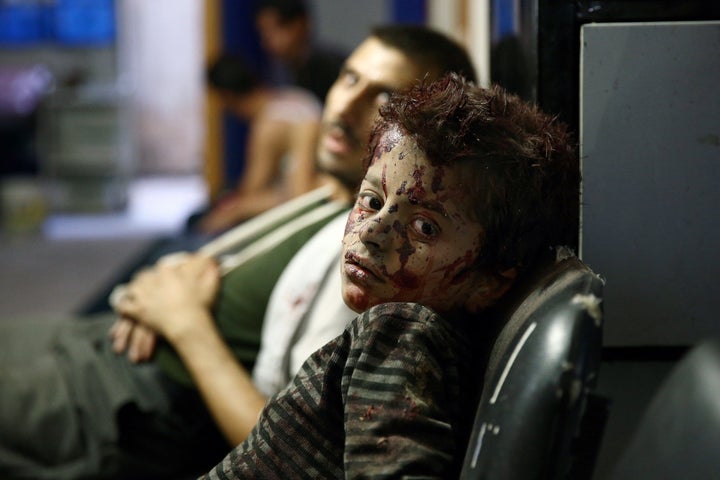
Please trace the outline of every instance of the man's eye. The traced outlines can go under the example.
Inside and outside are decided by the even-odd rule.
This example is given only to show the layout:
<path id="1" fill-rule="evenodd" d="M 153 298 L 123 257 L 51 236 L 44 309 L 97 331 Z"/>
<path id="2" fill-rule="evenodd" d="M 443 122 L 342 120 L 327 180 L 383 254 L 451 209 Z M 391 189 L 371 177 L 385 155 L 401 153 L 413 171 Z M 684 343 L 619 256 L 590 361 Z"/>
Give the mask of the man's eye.
<path id="1" fill-rule="evenodd" d="M 364 193 L 366 194 L 361 194 L 358 198 L 358 204 L 362 207 L 369 210 L 374 210 L 376 211 L 381 209 L 383 205 L 381 200 L 373 194 L 369 193 Z"/>
<path id="2" fill-rule="evenodd" d="M 356 73 L 346 70 L 345 70 L 340 73 L 340 80 L 345 84 L 349 86 L 355 85 L 358 81 L 358 76 Z"/>
<path id="3" fill-rule="evenodd" d="M 376 98 L 376 101 L 378 105 L 382 105 L 388 102 L 390 98 L 392 92 L 384 91 L 378 94 Z"/>
<path id="4" fill-rule="evenodd" d="M 416 231 L 423 236 L 429 238 L 437 236 L 440 232 L 439 227 L 433 222 L 429 221 L 426 219 L 419 218 L 413 222 L 413 226 Z"/>

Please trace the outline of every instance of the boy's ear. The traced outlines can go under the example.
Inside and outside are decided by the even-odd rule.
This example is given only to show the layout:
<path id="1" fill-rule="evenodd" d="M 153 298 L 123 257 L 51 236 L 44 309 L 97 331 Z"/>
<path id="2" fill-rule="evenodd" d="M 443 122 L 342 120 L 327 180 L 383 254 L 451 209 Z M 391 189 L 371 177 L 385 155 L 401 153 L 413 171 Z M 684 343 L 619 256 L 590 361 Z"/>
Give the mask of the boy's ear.
<path id="1" fill-rule="evenodd" d="M 474 288 L 470 293 L 465 303 L 466 310 L 471 313 L 478 313 L 492 305 L 510 289 L 517 275 L 517 271 L 514 267 L 502 272 L 481 274 Z"/>

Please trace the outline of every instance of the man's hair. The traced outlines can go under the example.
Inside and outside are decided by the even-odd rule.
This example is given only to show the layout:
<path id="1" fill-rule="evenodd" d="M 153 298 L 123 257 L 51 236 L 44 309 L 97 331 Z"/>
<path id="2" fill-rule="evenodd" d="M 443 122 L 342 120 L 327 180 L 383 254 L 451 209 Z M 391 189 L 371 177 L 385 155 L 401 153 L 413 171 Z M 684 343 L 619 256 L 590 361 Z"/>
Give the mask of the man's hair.
<path id="1" fill-rule="evenodd" d="M 466 50 L 458 43 L 441 33 L 419 25 L 383 25 L 372 28 L 370 36 L 378 39 L 385 45 L 399 50 L 416 64 L 426 70 L 426 75 L 434 79 L 451 72 L 455 72 L 472 81 L 477 81 L 476 73 L 471 60 Z"/>
<path id="2" fill-rule="evenodd" d="M 238 95 L 242 95 L 256 89 L 259 84 L 258 78 L 248 67 L 244 60 L 239 56 L 228 53 L 224 53 L 217 58 L 209 66 L 206 72 L 206 80 L 209 85 L 218 90 L 228 91 Z"/>
<path id="3" fill-rule="evenodd" d="M 274 10 L 276 13 L 279 19 L 283 24 L 299 19 L 305 19 L 309 17 L 309 10 L 305 0 L 258 0 L 256 4 L 256 13 L 259 13 L 264 10 Z"/>
<path id="4" fill-rule="evenodd" d="M 474 211 L 468 213 L 483 226 L 483 244 L 476 268 L 497 272 L 513 267 L 520 268 L 532 264 L 543 251 L 548 252 L 558 246 L 575 244 L 579 211 L 579 166 L 576 151 L 569 139 L 566 126 L 498 86 L 483 89 L 455 74 L 450 74 L 433 83 L 423 82 L 404 93 L 395 94 L 380 110 L 380 118 L 371 136 L 369 163 L 383 133 L 396 126 L 412 138 L 434 166 L 453 168 L 461 182 L 457 187 L 471 197 L 475 204 Z"/>

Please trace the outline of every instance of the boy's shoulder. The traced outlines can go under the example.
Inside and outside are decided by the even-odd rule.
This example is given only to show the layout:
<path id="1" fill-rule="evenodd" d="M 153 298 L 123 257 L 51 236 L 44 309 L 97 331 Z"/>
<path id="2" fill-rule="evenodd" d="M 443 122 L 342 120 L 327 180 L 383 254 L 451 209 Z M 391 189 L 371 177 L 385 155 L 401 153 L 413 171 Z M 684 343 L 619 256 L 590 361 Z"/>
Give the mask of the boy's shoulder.
<path id="1" fill-rule="evenodd" d="M 464 343 L 462 331 L 430 308 L 418 303 L 408 302 L 389 302 L 372 307 L 357 317 L 349 326 L 351 337 L 360 342 L 379 336 L 389 338 L 405 339 L 405 341 L 415 342 L 422 338 L 431 343 L 445 345 L 458 345 Z"/>
<path id="2" fill-rule="evenodd" d="M 433 310 L 421 304 L 412 302 L 387 302 L 372 307 L 359 316 L 364 319 L 363 323 L 372 323 L 373 320 L 382 319 L 396 319 L 424 323 L 441 320 L 443 318 Z"/>

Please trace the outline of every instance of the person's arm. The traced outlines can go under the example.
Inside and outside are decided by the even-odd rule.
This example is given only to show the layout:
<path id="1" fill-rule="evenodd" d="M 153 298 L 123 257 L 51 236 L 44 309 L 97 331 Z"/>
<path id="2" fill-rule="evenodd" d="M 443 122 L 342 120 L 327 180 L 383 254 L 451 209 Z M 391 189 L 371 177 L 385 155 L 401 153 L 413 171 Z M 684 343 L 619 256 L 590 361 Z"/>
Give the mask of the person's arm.
<path id="1" fill-rule="evenodd" d="M 289 141 L 290 141 L 289 152 L 290 164 L 285 174 L 285 182 L 291 198 L 297 196 L 318 187 L 319 181 L 319 174 L 317 169 L 316 154 L 319 131 L 320 126 L 318 122 L 309 121 L 294 125 L 291 131 Z"/>
<path id="2" fill-rule="evenodd" d="M 126 354 L 129 360 L 134 363 L 139 363 L 147 361 L 153 358 L 157 344 L 158 336 L 152 329 L 129 318 L 118 315 L 118 317 L 111 327 L 109 333 L 112 343 L 113 351 L 118 354 Z M 181 261 L 186 258 L 187 252 L 177 252 L 163 256 L 158 260 L 157 265 L 166 264 Z M 125 286 L 119 285 L 111 296 L 118 295 L 122 296 Z M 114 299 L 110 301 L 114 309 Z"/>
<path id="3" fill-rule="evenodd" d="M 244 440 L 252 429 L 265 402 L 265 397 L 256 390 L 246 369 L 237 361 L 217 330 L 209 309 L 217 291 L 220 277 L 217 266 L 213 260 L 195 254 L 181 264 L 163 265 L 140 273 L 128 286 L 127 294 L 119 304 L 116 310 L 123 316 L 134 320 L 150 328 L 166 339 L 177 351 L 190 373 L 216 422 L 229 442 L 234 445 Z"/>
<path id="4" fill-rule="evenodd" d="M 249 438 L 230 452 L 205 478 L 290 478 L 313 472 L 327 478 L 421 478 L 434 479 L 453 478 L 465 449 L 457 441 L 459 395 L 456 350 L 448 329 L 436 323 L 437 315 L 417 304 L 387 304 L 375 307 L 354 320 L 344 333 L 312 354 L 288 387 L 269 400 Z"/>
<path id="5" fill-rule="evenodd" d="M 457 360 L 454 356 L 456 344 L 447 341 L 452 338 L 438 321 L 442 321 L 431 311 L 417 304 L 386 304 L 375 307 L 365 314 L 359 325 L 360 332 L 353 341 L 343 377 L 344 391 L 345 444 L 344 457 L 345 478 L 398 478 L 408 476 L 420 476 L 424 478 L 449 478 L 454 471 L 457 456 L 464 454 L 464 447 L 457 444 L 459 394 L 458 389 Z"/>
<path id="6" fill-rule="evenodd" d="M 265 211 L 281 203 L 287 198 L 285 194 L 272 188 L 249 195 L 246 195 L 235 192 L 226 197 L 217 205 L 210 210 L 198 223 L 199 228 L 203 233 L 214 234 L 219 233 L 229 229 L 235 226 L 241 222 Z"/>
<path id="7" fill-rule="evenodd" d="M 260 119 L 253 123 L 248 140 L 242 177 L 237 189 L 212 208 L 199 223 L 199 228 L 206 233 L 216 233 L 227 229 L 243 221 L 267 210 L 288 199 L 289 195 L 284 189 L 277 185 L 282 159 L 289 147 L 288 123 Z"/>
<path id="8" fill-rule="evenodd" d="M 232 446 L 244 441 L 254 426 L 267 399 L 255 388 L 249 373 L 234 357 L 215 327 L 208 312 L 195 312 L 195 319 L 205 327 L 175 331 L 168 340 L 175 348 L 190 373 L 210 412 L 226 438 Z"/>
<path id="9" fill-rule="evenodd" d="M 244 170 L 237 189 L 243 194 L 256 193 L 272 186 L 279 177 L 283 157 L 288 148 L 287 135 L 288 123 L 261 118 L 254 121 L 249 136 L 246 150 Z"/>

